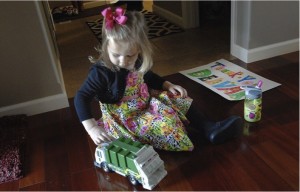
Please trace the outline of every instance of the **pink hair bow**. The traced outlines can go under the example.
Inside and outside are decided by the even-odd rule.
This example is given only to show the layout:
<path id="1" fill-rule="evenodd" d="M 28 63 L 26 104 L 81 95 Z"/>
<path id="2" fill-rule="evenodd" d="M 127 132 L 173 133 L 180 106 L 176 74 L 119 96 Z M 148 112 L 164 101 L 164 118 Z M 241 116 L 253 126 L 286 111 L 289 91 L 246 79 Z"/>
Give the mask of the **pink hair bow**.
<path id="1" fill-rule="evenodd" d="M 123 25 L 126 23 L 127 19 L 127 18 L 128 17 L 124 16 L 125 12 L 125 10 L 119 7 L 115 9 L 115 12 L 112 11 L 111 7 L 108 7 L 101 12 L 105 19 L 106 27 L 108 29 L 112 29 L 114 27 L 115 23 Z"/>

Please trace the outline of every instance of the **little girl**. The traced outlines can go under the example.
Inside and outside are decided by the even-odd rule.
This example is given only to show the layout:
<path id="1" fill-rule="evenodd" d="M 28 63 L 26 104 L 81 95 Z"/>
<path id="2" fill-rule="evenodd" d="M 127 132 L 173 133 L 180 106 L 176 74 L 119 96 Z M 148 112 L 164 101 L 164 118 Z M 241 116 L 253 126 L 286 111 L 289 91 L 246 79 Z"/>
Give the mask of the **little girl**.
<path id="1" fill-rule="evenodd" d="M 189 122 L 185 115 L 186 115 L 192 103 L 192 99 L 188 97 L 186 90 L 182 87 L 165 80 L 150 70 L 153 64 L 151 46 L 147 36 L 147 30 L 145 21 L 143 15 L 139 12 L 134 11 L 125 13 L 122 8 L 117 8 L 114 12 L 110 7 L 101 12 L 104 17 L 102 32 L 102 47 L 100 51 L 100 57 L 96 59 L 90 58 L 93 64 L 87 78 L 75 96 L 75 105 L 78 116 L 84 127 L 96 145 L 123 136 L 149 144 L 156 148 L 165 150 L 178 151 L 191 151 L 194 146 L 187 134 L 185 127 Z M 241 127 L 242 122 L 240 117 L 233 116 L 221 122 L 212 122 L 201 119 L 200 125 L 209 140 L 214 143 L 221 143 L 236 136 L 236 134 Z M 96 121 L 92 115 L 90 105 L 93 98 L 95 98 L 99 101 L 102 114 L 102 118 Z"/>

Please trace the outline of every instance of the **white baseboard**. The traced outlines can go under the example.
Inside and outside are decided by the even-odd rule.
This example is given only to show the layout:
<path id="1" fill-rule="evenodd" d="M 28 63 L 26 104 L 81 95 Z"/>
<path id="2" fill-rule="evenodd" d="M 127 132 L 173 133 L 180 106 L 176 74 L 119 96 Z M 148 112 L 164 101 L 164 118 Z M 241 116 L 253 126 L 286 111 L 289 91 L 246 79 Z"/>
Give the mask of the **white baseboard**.
<path id="1" fill-rule="evenodd" d="M 42 113 L 64 108 L 69 107 L 69 104 L 68 99 L 66 94 L 62 93 L 63 94 L 58 94 L 56 95 L 30 101 L 17 104 L 0 108 L 0 116 L 21 114 L 25 114 L 29 116 Z"/>
<path id="2" fill-rule="evenodd" d="M 173 23 L 183 28 L 184 28 L 184 25 L 183 18 L 167 10 L 157 6 L 153 4 L 153 12 L 158 15 L 164 18 L 165 18 L 172 23 Z"/>
<path id="3" fill-rule="evenodd" d="M 248 50 L 237 45 L 236 44 L 232 45 L 231 50 L 231 54 L 246 63 L 250 63 L 261 60 L 285 54 L 297 51 L 299 51 L 299 39 L 294 39 L 292 40 L 286 41 L 269 45 L 252 49 Z"/>
<path id="4" fill-rule="evenodd" d="M 100 6 L 106 5 L 107 4 L 106 1 L 87 1 L 83 3 L 83 7 L 84 9 L 88 9 Z"/>

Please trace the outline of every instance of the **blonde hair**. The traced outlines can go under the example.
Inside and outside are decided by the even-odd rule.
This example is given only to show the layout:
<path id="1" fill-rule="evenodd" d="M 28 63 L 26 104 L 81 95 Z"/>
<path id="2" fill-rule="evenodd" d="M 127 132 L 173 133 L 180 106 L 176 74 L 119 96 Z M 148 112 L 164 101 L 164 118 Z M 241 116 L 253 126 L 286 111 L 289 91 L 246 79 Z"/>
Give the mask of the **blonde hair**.
<path id="1" fill-rule="evenodd" d="M 101 60 L 105 66 L 112 70 L 119 70 L 119 67 L 112 64 L 109 58 L 107 49 L 109 38 L 118 41 L 124 41 L 129 42 L 131 47 L 136 46 L 140 52 L 138 59 L 141 59 L 142 62 L 140 67 L 137 70 L 138 72 L 145 73 L 151 68 L 153 64 L 152 55 L 152 48 L 147 34 L 148 30 L 143 14 L 139 12 L 135 11 L 128 11 L 125 15 L 127 16 L 127 20 L 124 25 L 116 24 L 116 22 L 112 29 L 107 29 L 105 26 L 105 18 L 102 27 L 102 44 L 101 49 L 97 48 L 100 53 L 100 57 L 97 59 L 90 57 L 90 60 L 93 64 Z"/>

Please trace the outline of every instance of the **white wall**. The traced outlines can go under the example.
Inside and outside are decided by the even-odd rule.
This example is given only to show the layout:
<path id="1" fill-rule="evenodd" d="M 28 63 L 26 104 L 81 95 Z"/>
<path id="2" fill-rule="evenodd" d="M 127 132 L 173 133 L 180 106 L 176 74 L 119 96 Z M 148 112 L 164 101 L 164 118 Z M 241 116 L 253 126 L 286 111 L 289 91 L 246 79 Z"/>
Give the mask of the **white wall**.
<path id="1" fill-rule="evenodd" d="M 6 115 L 20 113 L 31 115 L 61 108 L 68 106 L 67 97 L 65 93 L 62 76 L 59 68 L 57 68 L 59 59 L 55 53 L 53 43 L 43 10 L 42 2 L 36 1 L 0 1 L 0 22 L 1 26 L 0 35 L 0 56 L 1 60 L 0 81 L 0 88 L 1 92 L 0 99 L 0 115 Z"/>
<path id="2" fill-rule="evenodd" d="M 299 1 L 232 1 L 231 38 L 231 54 L 237 57 L 245 62 L 250 63 L 258 60 L 265 59 L 279 55 L 300 50 L 299 49 Z"/>

